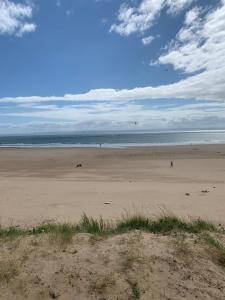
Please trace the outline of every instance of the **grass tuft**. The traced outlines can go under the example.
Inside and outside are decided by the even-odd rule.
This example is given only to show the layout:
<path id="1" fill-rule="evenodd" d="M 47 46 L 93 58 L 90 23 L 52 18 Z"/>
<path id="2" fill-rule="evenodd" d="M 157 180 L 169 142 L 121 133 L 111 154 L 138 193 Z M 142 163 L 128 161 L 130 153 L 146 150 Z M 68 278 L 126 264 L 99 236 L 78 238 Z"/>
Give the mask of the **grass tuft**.
<path id="1" fill-rule="evenodd" d="M 225 267 L 225 248 L 223 244 L 219 242 L 219 241 L 208 234 L 205 234 L 203 237 L 204 240 L 206 244 L 210 246 L 212 248 L 216 250 L 216 252 L 213 252 L 213 257 L 216 258 L 218 264 L 224 267 Z"/>
<path id="2" fill-rule="evenodd" d="M 150 231 L 154 233 L 166 233 L 174 231 L 190 232 L 194 229 L 191 228 L 191 224 L 185 222 L 179 218 L 174 216 L 163 216 L 158 219 L 153 221 L 151 225 L 151 229 Z"/>
<path id="3" fill-rule="evenodd" d="M 201 218 L 197 218 L 199 219 L 194 220 L 192 224 L 193 226 L 197 231 L 198 232 L 206 231 L 210 231 L 213 232 L 218 231 L 218 230 L 214 224 L 208 221 L 202 220 Z"/>
<path id="4" fill-rule="evenodd" d="M 83 232 L 93 234 L 104 234 L 112 232 L 113 228 L 110 224 L 106 222 L 100 216 L 100 220 L 88 217 L 86 214 L 83 214 L 81 220 L 76 227 L 76 230 L 79 232 Z"/>
<path id="5" fill-rule="evenodd" d="M 128 283 L 130 287 L 132 293 L 131 297 L 132 295 L 132 299 L 136 300 L 140 299 L 140 290 L 138 286 L 138 284 L 139 283 L 128 280 Z"/>
<path id="6" fill-rule="evenodd" d="M 116 223 L 115 232 L 117 233 L 121 233 L 134 230 L 149 230 L 151 226 L 151 220 L 146 217 L 138 215 L 137 215 L 129 217 L 129 216 L 124 217 L 121 221 L 118 221 L 117 225 Z"/>
<path id="7" fill-rule="evenodd" d="M 50 239 L 58 243 L 62 246 L 65 246 L 73 241 L 71 240 L 76 232 L 76 227 L 70 224 L 56 224 L 49 227 Z"/>
<path id="8" fill-rule="evenodd" d="M 17 237 L 25 235 L 25 230 L 15 227 L 4 228 L 0 227 L 0 237 L 1 239 L 8 238 L 17 238 Z"/>

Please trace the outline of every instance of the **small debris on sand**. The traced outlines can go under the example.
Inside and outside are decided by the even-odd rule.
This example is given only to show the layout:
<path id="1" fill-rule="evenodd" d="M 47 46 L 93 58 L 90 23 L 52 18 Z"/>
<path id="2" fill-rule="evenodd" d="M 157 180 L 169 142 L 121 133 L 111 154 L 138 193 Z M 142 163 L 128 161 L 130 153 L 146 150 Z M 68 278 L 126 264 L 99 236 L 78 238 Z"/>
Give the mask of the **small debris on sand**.
<path id="1" fill-rule="evenodd" d="M 209 191 L 207 190 L 203 190 L 200 192 L 205 193 L 209 193 Z"/>
<path id="2" fill-rule="evenodd" d="M 185 193 L 186 196 L 190 196 L 190 193 Z"/>
<path id="3" fill-rule="evenodd" d="M 103 203 L 106 205 L 111 205 L 111 203 L 107 202 Z"/>
<path id="4" fill-rule="evenodd" d="M 53 299 L 56 299 L 60 296 L 53 291 L 51 289 L 49 292 L 49 296 Z"/>
<path id="5" fill-rule="evenodd" d="M 76 166 L 77 168 L 81 168 L 82 166 L 82 164 L 77 164 Z"/>

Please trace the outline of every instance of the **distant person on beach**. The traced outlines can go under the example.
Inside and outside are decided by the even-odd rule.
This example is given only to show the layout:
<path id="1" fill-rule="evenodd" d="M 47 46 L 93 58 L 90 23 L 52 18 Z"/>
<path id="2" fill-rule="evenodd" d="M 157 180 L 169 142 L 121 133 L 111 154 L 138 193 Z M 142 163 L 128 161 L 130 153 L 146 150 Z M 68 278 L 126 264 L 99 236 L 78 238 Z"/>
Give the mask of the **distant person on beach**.
<path id="1" fill-rule="evenodd" d="M 170 167 L 173 168 L 173 161 L 170 162 Z"/>

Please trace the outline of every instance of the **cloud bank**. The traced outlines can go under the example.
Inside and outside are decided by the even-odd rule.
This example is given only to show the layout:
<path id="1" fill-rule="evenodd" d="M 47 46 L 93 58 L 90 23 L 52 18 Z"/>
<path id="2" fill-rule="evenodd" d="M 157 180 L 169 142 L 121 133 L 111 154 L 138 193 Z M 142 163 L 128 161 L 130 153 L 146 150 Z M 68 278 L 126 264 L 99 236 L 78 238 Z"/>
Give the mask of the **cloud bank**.
<path id="1" fill-rule="evenodd" d="M 165 101 L 157 105 L 157 100 L 154 104 L 146 105 L 146 103 L 135 102 L 123 103 L 108 102 L 77 104 L 72 104 L 62 107 L 56 104 L 48 105 L 38 105 L 34 103 L 26 104 L 20 104 L 20 110 L 24 109 L 24 112 L 11 112 L 7 113 L 7 118 L 13 118 L 14 124 L 5 122 L 3 125 L 2 121 L 5 119 L 1 117 L 0 128 L 0 133 L 4 133 L 5 130 L 13 132 L 28 131 L 44 132 L 57 130 L 57 131 L 88 130 L 134 130 L 147 128 L 152 130 L 169 129 L 173 130 L 179 128 L 180 130 L 185 129 L 200 129 L 208 128 L 219 129 L 223 128 L 225 121 L 225 102 L 199 102 L 189 103 L 189 101 L 182 101 L 179 105 L 175 102 L 169 102 Z"/>

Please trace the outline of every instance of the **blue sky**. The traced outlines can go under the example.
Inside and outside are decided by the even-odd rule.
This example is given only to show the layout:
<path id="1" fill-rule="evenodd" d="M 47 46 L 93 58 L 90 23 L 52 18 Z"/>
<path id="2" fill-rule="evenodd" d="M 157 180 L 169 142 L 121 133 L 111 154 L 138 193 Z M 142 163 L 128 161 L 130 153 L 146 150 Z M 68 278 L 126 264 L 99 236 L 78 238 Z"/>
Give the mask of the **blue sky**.
<path id="1" fill-rule="evenodd" d="M 49 132 L 87 130 L 121 130 L 146 129 L 150 130 L 171 129 L 225 129 L 225 0 L 219 0 L 89 0 L 32 0 L 22 1 L 0 0 L 0 133 Z"/>

